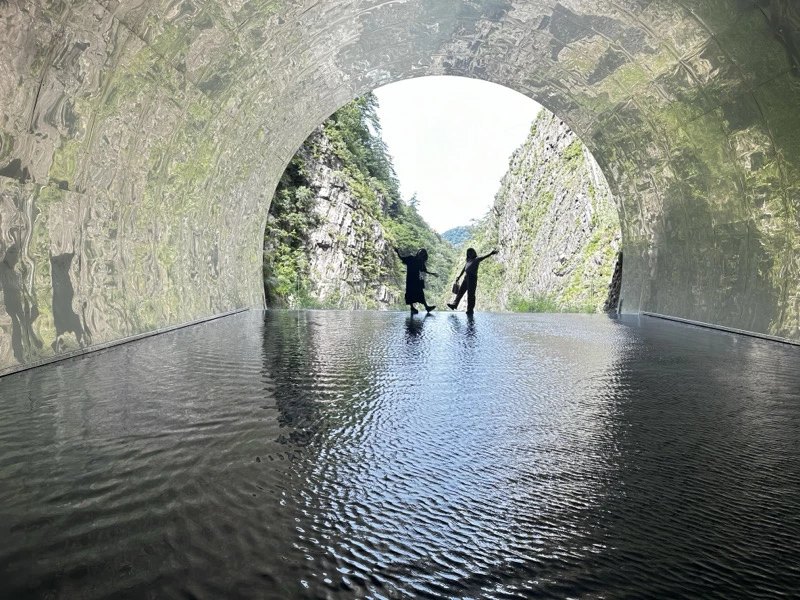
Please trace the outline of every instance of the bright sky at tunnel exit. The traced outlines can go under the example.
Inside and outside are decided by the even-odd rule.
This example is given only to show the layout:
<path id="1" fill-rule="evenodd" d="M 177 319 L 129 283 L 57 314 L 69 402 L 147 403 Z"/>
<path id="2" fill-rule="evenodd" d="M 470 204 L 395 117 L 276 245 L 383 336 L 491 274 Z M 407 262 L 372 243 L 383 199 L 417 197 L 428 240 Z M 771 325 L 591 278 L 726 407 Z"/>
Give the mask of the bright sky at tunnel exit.
<path id="1" fill-rule="evenodd" d="M 481 218 L 490 207 L 508 166 L 510 156 L 526 139 L 533 121 L 542 107 L 531 99 L 506 87 L 475 79 L 437 76 L 405 80 L 376 89 L 383 137 L 392 156 L 403 197 L 407 200 L 416 192 L 419 212 L 434 229 L 440 232 Z"/>

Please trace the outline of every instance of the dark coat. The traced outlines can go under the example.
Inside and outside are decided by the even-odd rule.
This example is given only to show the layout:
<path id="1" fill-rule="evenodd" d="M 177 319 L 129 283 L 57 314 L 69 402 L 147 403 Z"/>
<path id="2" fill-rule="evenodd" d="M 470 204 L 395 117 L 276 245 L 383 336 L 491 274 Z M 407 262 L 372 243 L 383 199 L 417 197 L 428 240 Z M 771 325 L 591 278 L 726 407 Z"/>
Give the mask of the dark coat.
<path id="1" fill-rule="evenodd" d="M 407 266 L 405 297 L 405 303 L 409 305 L 413 303 L 425 303 L 424 290 L 424 281 L 422 273 L 425 272 L 425 264 L 414 255 L 401 257 L 401 261 Z"/>

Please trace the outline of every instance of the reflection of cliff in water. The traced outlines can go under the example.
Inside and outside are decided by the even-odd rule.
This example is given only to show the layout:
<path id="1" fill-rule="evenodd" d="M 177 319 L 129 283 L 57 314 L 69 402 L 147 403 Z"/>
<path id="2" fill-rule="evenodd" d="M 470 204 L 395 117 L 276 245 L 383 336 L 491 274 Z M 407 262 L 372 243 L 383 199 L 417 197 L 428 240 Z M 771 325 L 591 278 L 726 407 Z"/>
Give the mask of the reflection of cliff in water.
<path id="1" fill-rule="evenodd" d="M 330 430 L 346 427 L 348 423 L 359 422 L 370 408 L 360 401 L 372 386 L 376 370 L 374 364 L 376 357 L 369 352 L 370 345 L 362 343 L 376 334 L 359 314 L 337 313 L 341 327 L 330 326 L 330 314 L 305 311 L 265 311 L 264 316 L 264 337 L 263 346 L 264 370 L 275 383 L 275 401 L 278 412 L 278 423 L 284 431 L 278 438 L 279 442 L 300 447 L 312 446 L 316 439 L 331 436 Z M 330 373 L 337 373 L 333 379 Z"/>
<path id="2" fill-rule="evenodd" d="M 275 383 L 275 401 L 278 412 L 277 421 L 283 432 L 277 437 L 280 443 L 303 447 L 308 445 L 318 428 L 318 408 L 309 387 L 309 381 L 313 380 L 313 361 L 311 357 L 313 342 L 313 331 L 306 320 L 298 319 L 294 327 L 276 326 L 276 321 L 283 322 L 282 316 L 269 312 L 264 312 L 264 325 L 263 350 L 265 370 Z"/>
<path id="3" fill-rule="evenodd" d="M 33 331 L 32 324 L 38 316 L 38 310 L 34 301 L 22 285 L 22 276 L 16 271 L 16 266 L 19 261 L 19 248 L 15 242 L 6 251 L 0 265 L 0 289 L 2 289 L 4 308 L 10 319 L 12 328 L 11 337 L 11 344 L 13 353 L 16 360 L 21 363 L 25 361 L 26 356 L 30 355 L 33 346 L 41 350 L 43 344 Z"/>

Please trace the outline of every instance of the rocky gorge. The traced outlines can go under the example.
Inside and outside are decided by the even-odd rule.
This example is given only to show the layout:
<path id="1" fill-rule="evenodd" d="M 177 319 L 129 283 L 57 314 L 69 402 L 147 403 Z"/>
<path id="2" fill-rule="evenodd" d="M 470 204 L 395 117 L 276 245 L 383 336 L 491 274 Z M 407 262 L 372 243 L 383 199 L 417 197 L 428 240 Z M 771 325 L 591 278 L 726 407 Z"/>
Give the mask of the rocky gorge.
<path id="1" fill-rule="evenodd" d="M 482 264 L 478 292 L 478 309 L 501 311 L 591 312 L 614 309 L 619 291 L 619 278 L 611 285 L 615 270 L 619 276 L 621 239 L 616 207 L 600 168 L 574 133 L 560 119 L 542 109 L 523 145 L 514 152 L 490 210 L 484 218 L 467 229 L 460 228 L 456 237 L 449 233 L 439 236 L 419 217 L 414 203 L 401 200 L 390 158 L 380 138 L 380 125 L 374 112 L 374 99 L 367 98 L 340 110 L 312 133 L 291 161 L 274 196 L 265 237 L 265 287 L 269 305 L 293 307 L 402 308 L 404 268 L 393 252 L 394 245 L 409 253 L 421 245 L 428 248 L 432 257 L 429 269 L 451 276 L 428 280 L 428 302 L 442 305 L 449 299 L 449 287 L 462 265 L 463 250 L 472 244 L 481 254 L 497 247 L 498 256 Z"/>
<path id="2" fill-rule="evenodd" d="M 543 108 L 533 125 L 527 139 L 514 153 L 491 208 L 483 219 L 472 227 L 470 237 L 463 245 L 473 245 L 480 254 L 497 247 L 499 254 L 481 266 L 478 290 L 478 306 L 483 309 L 504 311 L 589 312 L 614 310 L 619 293 L 621 253 L 621 237 L 616 205 L 603 174 L 591 154 L 564 122 Z"/>

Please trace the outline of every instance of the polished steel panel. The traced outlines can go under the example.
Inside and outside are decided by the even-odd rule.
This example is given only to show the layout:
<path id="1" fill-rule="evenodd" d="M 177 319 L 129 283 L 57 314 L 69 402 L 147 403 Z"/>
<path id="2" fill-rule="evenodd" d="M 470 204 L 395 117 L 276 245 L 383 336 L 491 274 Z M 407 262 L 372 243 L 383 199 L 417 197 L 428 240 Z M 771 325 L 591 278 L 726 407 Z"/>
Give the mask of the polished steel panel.
<path id="1" fill-rule="evenodd" d="M 618 198 L 626 255 L 622 306 L 800 340 L 800 44 L 800 9 L 793 0 L 561 0 L 433 0 L 328 2 L 261 0 L 7 0 L 0 9 L 0 372 L 64 352 L 262 302 L 261 238 L 271 193 L 287 161 L 313 127 L 351 97 L 402 78 L 448 74 L 488 79 L 527 94 L 563 118 L 590 146 Z"/>

